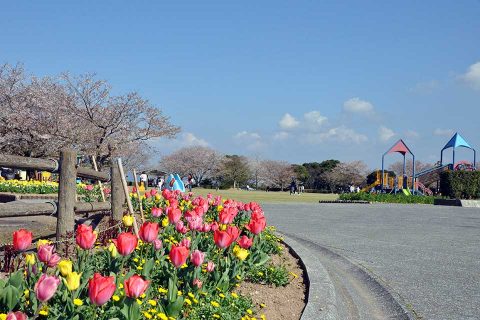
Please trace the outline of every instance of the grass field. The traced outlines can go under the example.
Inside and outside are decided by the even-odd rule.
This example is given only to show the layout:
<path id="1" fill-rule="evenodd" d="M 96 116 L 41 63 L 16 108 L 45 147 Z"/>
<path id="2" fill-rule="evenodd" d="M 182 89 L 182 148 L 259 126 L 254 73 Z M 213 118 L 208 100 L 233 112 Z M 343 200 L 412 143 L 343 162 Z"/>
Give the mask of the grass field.
<path id="1" fill-rule="evenodd" d="M 276 192 L 254 191 L 236 190 L 234 189 L 222 190 L 195 188 L 193 190 L 194 194 L 205 196 L 209 193 L 216 195 L 220 195 L 224 198 L 229 198 L 244 202 L 254 201 L 260 203 L 318 203 L 319 200 L 336 200 L 339 196 L 335 194 L 304 193 L 299 195 L 290 195 L 289 192 Z"/>

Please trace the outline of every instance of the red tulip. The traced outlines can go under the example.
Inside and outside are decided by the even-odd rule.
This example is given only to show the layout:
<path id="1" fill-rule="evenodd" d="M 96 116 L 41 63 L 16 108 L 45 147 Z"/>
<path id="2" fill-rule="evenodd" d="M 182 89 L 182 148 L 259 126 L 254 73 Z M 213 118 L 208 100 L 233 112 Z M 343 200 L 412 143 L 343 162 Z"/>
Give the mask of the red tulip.
<path id="1" fill-rule="evenodd" d="M 113 241 L 118 251 L 122 256 L 126 256 L 132 253 L 135 249 L 137 245 L 138 241 L 137 237 L 133 234 L 128 232 L 126 233 L 120 233 L 116 240 Z"/>
<path id="2" fill-rule="evenodd" d="M 93 185 L 86 185 L 85 188 L 85 190 L 90 191 L 91 191 L 95 188 L 94 187 Z"/>
<path id="3" fill-rule="evenodd" d="M 6 320 L 26 320 L 28 319 L 27 315 L 22 312 L 18 311 L 14 312 L 11 312 L 7 314 Z"/>
<path id="4" fill-rule="evenodd" d="M 157 190 L 155 189 L 151 189 L 150 192 L 152 196 L 155 196 L 157 194 Z"/>
<path id="5" fill-rule="evenodd" d="M 159 230 L 159 226 L 158 223 L 150 222 L 144 222 L 140 228 L 139 233 L 139 237 L 145 242 L 151 243 L 152 242 L 158 237 Z"/>
<path id="6" fill-rule="evenodd" d="M 137 275 L 134 275 L 124 282 L 125 295 L 131 298 L 137 298 L 143 294 L 145 292 L 149 285 L 150 281 L 143 280 L 143 278 Z"/>
<path id="7" fill-rule="evenodd" d="M 25 250 L 31 245 L 33 236 L 31 232 L 25 229 L 19 229 L 13 233 L 13 242 L 14 250 L 19 251 L 23 251 Z"/>
<path id="8" fill-rule="evenodd" d="M 132 193 L 136 193 L 137 192 L 137 188 L 135 187 L 132 188 Z"/>
<path id="9" fill-rule="evenodd" d="M 226 230 L 226 232 L 232 236 L 233 241 L 237 240 L 240 234 L 240 230 L 235 226 L 228 226 Z"/>
<path id="10" fill-rule="evenodd" d="M 115 280 L 113 276 L 108 277 L 104 277 L 98 273 L 95 273 L 93 277 L 89 281 L 88 293 L 91 303 L 99 306 L 104 304 L 109 301 L 113 294 L 116 288 L 115 284 Z"/>
<path id="11" fill-rule="evenodd" d="M 183 265 L 186 261 L 188 256 L 189 256 L 189 250 L 187 247 L 183 246 L 177 246 L 173 245 L 170 251 L 169 256 L 171 261 L 176 268 L 178 268 Z"/>
<path id="12" fill-rule="evenodd" d="M 243 235 L 237 242 L 241 248 L 246 249 L 250 248 L 251 247 L 253 243 L 253 239 L 249 238 L 245 235 Z"/>
<path id="13" fill-rule="evenodd" d="M 85 250 L 93 248 L 94 245 L 97 238 L 97 234 L 93 231 L 92 226 L 88 226 L 83 224 L 79 225 L 76 231 L 76 242 L 78 246 Z"/>
<path id="14" fill-rule="evenodd" d="M 237 208 L 229 207 L 225 208 L 223 208 L 219 215 L 220 223 L 225 224 L 231 224 L 238 213 L 238 212 Z"/>
<path id="15" fill-rule="evenodd" d="M 55 293 L 60 282 L 60 279 L 54 276 L 49 276 L 43 273 L 37 282 L 34 287 L 34 289 L 37 299 L 43 302 L 45 302 L 52 298 Z"/>
<path id="16" fill-rule="evenodd" d="M 215 231 L 219 229 L 218 223 L 215 221 L 211 223 L 211 228 L 209 228 L 213 231 Z"/>
<path id="17" fill-rule="evenodd" d="M 53 245 L 43 245 L 38 248 L 37 253 L 39 260 L 45 264 L 49 267 L 53 267 L 57 265 L 61 258 L 58 254 L 54 253 L 54 249 L 55 250 Z"/>
<path id="18" fill-rule="evenodd" d="M 200 266 L 203 262 L 204 261 L 205 253 L 204 253 L 199 250 L 196 250 L 192 252 L 190 259 L 191 261 L 196 267 Z"/>
<path id="19" fill-rule="evenodd" d="M 168 199 L 171 197 L 171 191 L 168 189 L 164 189 L 162 192 L 162 194 L 163 198 Z"/>
<path id="20" fill-rule="evenodd" d="M 147 193 L 146 191 L 144 195 L 147 199 L 151 197 L 151 193 L 147 191 Z"/>
<path id="21" fill-rule="evenodd" d="M 231 234 L 227 233 L 226 231 L 216 230 L 214 232 L 214 241 L 216 245 L 220 248 L 226 248 L 232 244 L 234 240 Z"/>
<path id="22" fill-rule="evenodd" d="M 168 216 L 169 221 L 171 224 L 175 224 L 180 220 L 182 213 L 180 209 L 171 207 L 166 208 L 166 212 Z"/>
<path id="23" fill-rule="evenodd" d="M 251 219 L 249 223 L 246 227 L 249 231 L 256 235 L 263 231 L 265 229 L 266 225 L 266 220 L 264 216 L 260 217 L 256 218 L 258 219 Z"/>

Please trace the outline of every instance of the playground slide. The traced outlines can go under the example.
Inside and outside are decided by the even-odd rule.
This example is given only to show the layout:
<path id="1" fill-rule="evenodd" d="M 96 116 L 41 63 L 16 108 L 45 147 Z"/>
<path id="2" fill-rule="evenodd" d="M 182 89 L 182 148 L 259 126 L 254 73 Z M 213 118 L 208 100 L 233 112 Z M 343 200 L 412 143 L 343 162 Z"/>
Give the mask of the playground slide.
<path id="1" fill-rule="evenodd" d="M 380 182 L 379 181 L 375 181 L 375 182 L 367 186 L 360 190 L 363 192 L 370 192 L 370 190 L 378 185 L 380 185 Z"/>
<path id="2" fill-rule="evenodd" d="M 409 189 L 402 189 L 402 192 L 407 196 L 411 196 L 412 195 Z"/>
<path id="3" fill-rule="evenodd" d="M 444 164 L 446 165 L 439 166 L 435 166 L 435 167 L 424 170 L 415 174 L 416 179 L 417 178 L 423 175 L 437 171 L 445 168 L 451 166 L 451 164 Z"/>

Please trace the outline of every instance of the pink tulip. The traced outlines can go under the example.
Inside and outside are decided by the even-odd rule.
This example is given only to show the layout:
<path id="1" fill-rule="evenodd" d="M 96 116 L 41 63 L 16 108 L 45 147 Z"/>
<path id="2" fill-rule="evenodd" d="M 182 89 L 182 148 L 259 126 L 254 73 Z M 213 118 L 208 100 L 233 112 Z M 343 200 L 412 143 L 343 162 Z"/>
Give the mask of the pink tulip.
<path id="1" fill-rule="evenodd" d="M 155 189 L 151 189 L 150 192 L 152 196 L 155 196 L 157 194 L 157 190 Z"/>
<path id="2" fill-rule="evenodd" d="M 6 320 L 26 320 L 28 319 L 27 315 L 22 312 L 18 311 L 14 312 L 11 312 L 7 314 Z"/>
<path id="3" fill-rule="evenodd" d="M 204 232 L 209 232 L 211 229 L 211 225 L 207 223 L 203 224 L 201 231 Z"/>
<path id="4" fill-rule="evenodd" d="M 209 273 L 214 271 L 215 267 L 215 266 L 214 262 L 210 261 L 208 261 L 206 269 Z"/>
<path id="5" fill-rule="evenodd" d="M 215 221 L 210 225 L 211 227 L 211 231 L 215 231 L 219 229 L 218 223 Z"/>
<path id="6" fill-rule="evenodd" d="M 155 239 L 153 243 L 153 245 L 155 249 L 156 250 L 160 250 L 162 249 L 163 245 L 162 241 L 159 239 Z"/>
<path id="7" fill-rule="evenodd" d="M 183 238 L 180 242 L 179 245 L 184 246 L 188 248 L 189 248 L 191 244 L 191 240 L 187 238 Z"/>
<path id="8" fill-rule="evenodd" d="M 151 211 L 152 216 L 155 217 L 159 217 L 163 214 L 163 210 L 161 208 L 153 207 Z"/>
<path id="9" fill-rule="evenodd" d="M 182 213 L 180 209 L 176 208 L 174 208 L 170 206 L 166 209 L 166 213 L 171 224 L 175 224 L 180 220 Z"/>
<path id="10" fill-rule="evenodd" d="M 85 190 L 90 191 L 91 191 L 95 188 L 94 187 L 93 185 L 86 185 L 85 188 Z"/>
<path id="11" fill-rule="evenodd" d="M 60 282 L 60 281 L 61 280 L 54 276 L 49 276 L 45 274 L 42 274 L 42 275 L 39 279 L 35 285 L 34 289 L 37 299 L 43 302 L 45 302 L 52 298 L 55 293 Z"/>
<path id="12" fill-rule="evenodd" d="M 61 258 L 58 254 L 54 253 L 54 246 L 52 245 L 44 245 L 40 246 L 37 253 L 39 260 L 49 267 L 53 267 L 57 265 Z"/>
<path id="13" fill-rule="evenodd" d="M 193 286 L 196 286 L 199 290 L 202 286 L 203 282 L 197 278 L 196 277 L 193 281 Z"/>
<path id="14" fill-rule="evenodd" d="M 189 228 L 192 230 L 201 230 L 201 229 L 203 225 L 203 221 L 201 217 L 199 216 L 194 216 L 188 221 L 189 225 Z"/>
<path id="15" fill-rule="evenodd" d="M 203 262 L 205 257 L 205 253 L 204 253 L 199 250 L 194 250 L 191 255 L 190 259 L 194 266 L 195 265 L 197 267 L 201 265 Z"/>
<path id="16" fill-rule="evenodd" d="M 146 281 L 141 277 L 137 275 L 134 275 L 124 282 L 125 294 L 127 296 L 131 298 L 137 298 L 143 294 L 145 292 L 149 285 L 150 281 Z"/>

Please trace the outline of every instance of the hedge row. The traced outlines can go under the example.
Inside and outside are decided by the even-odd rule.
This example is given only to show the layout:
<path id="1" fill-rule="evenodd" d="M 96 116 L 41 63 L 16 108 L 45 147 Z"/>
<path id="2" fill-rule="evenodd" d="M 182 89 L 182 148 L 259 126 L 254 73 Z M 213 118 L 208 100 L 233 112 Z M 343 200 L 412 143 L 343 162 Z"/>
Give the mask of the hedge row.
<path id="1" fill-rule="evenodd" d="M 480 199 L 480 171 L 446 171 L 441 173 L 440 178 L 440 191 L 442 195 L 452 198 L 463 199 Z"/>
<path id="2" fill-rule="evenodd" d="M 403 194 L 380 194 L 360 192 L 358 193 L 345 193 L 340 195 L 339 198 L 341 200 L 350 200 L 365 201 L 374 202 L 397 203 L 412 203 L 433 204 L 434 200 L 434 197 L 428 196 L 421 196 L 417 195 L 407 196 Z"/>

